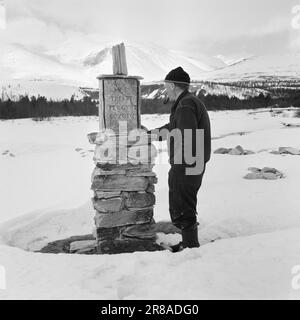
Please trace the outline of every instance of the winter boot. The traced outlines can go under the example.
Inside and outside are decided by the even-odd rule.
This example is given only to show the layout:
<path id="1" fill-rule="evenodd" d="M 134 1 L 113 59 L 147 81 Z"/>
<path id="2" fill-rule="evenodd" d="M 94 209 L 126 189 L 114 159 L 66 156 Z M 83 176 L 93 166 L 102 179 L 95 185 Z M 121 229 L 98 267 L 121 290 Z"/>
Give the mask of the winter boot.
<path id="1" fill-rule="evenodd" d="M 182 251 L 184 249 L 183 242 L 179 242 L 178 244 L 171 246 L 170 247 L 172 252 L 174 253 Z"/>
<path id="2" fill-rule="evenodd" d="M 196 248 L 200 247 L 200 245 L 198 239 L 198 223 L 195 224 L 187 228 L 183 228 L 182 231 L 182 241 L 175 245 L 171 246 L 170 247 L 173 253 L 179 252 L 186 248 Z"/>
<path id="3" fill-rule="evenodd" d="M 189 227 L 185 228 L 182 229 L 182 233 L 183 245 L 185 248 L 196 248 L 200 247 L 200 245 L 198 239 L 198 223 L 195 223 L 195 224 Z"/>

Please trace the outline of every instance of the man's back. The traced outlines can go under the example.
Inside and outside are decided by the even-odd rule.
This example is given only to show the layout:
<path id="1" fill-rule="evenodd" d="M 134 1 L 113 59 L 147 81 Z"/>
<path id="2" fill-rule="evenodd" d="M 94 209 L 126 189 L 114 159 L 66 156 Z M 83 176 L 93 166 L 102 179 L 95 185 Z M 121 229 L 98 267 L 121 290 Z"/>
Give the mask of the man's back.
<path id="1" fill-rule="evenodd" d="M 195 129 L 204 129 L 204 160 L 206 164 L 209 161 L 211 156 L 211 132 L 210 121 L 208 113 L 204 105 L 201 100 L 186 90 L 182 93 L 174 104 L 171 110 L 169 130 L 178 129 L 182 131 L 182 134 L 184 134 L 184 129 L 192 129 L 192 149 L 194 153 L 196 149 L 196 133 Z M 171 165 L 174 164 L 174 145 L 171 140 L 170 145 L 169 156 Z M 182 165 L 187 166 L 185 163 Z"/>

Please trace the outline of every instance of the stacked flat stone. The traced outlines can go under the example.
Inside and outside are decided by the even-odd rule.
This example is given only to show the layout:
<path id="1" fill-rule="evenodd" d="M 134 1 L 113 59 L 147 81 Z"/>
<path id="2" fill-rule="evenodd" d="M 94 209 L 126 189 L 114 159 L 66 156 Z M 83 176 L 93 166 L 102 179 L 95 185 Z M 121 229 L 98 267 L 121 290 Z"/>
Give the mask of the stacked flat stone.
<path id="1" fill-rule="evenodd" d="M 156 150 L 153 144 L 146 145 L 149 150 L 149 163 L 135 163 L 130 158 L 126 164 L 101 162 L 103 161 L 98 156 L 101 144 L 97 144 L 97 134 L 91 134 L 89 137 L 90 142 L 96 144 L 94 161 L 96 166 L 92 174 L 92 184 L 91 188 L 94 192 L 93 205 L 96 212 L 95 219 L 97 234 L 97 243 L 98 253 L 102 254 L 109 253 L 119 253 L 139 251 L 151 251 L 158 250 L 159 246 L 156 243 L 156 235 L 154 229 L 155 222 L 153 218 L 153 207 L 155 203 L 154 186 L 157 182 L 156 174 L 152 171 L 154 158 L 156 155 Z"/>
<path id="2" fill-rule="evenodd" d="M 113 75 L 102 75 L 98 77 L 99 83 L 99 132 L 90 134 L 89 141 L 95 145 L 94 161 L 96 165 L 92 175 L 93 205 L 96 212 L 95 219 L 96 228 L 97 252 L 101 254 L 121 253 L 139 251 L 152 251 L 161 249 L 156 243 L 155 223 L 153 217 L 153 207 L 155 203 L 154 185 L 158 181 L 152 169 L 156 153 L 156 149 L 145 132 L 143 138 L 139 132 L 141 125 L 140 109 L 141 105 L 141 91 L 140 84 L 141 76 L 127 76 L 126 59 L 124 43 L 113 47 Z"/>

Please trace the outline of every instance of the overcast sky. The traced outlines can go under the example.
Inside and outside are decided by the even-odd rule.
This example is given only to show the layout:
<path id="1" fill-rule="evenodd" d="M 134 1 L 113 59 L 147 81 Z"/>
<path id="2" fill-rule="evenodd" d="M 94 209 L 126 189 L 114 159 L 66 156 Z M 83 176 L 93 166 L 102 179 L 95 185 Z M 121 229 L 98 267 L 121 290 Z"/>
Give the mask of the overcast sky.
<path id="1" fill-rule="evenodd" d="M 85 35 L 99 34 L 99 38 L 104 36 L 132 41 L 148 41 L 171 48 L 178 49 L 196 50 L 201 53 L 218 54 L 231 54 L 243 52 L 254 54 L 286 52 L 298 50 L 300 43 L 300 30 L 293 29 L 291 25 L 293 17 L 292 8 L 296 5 L 300 5 L 300 0 L 146 0 L 44 0 L 5 0 L 7 28 L 0 31 L 0 41 L 5 41 L 30 45 L 43 48 L 58 44 L 75 34 Z"/>

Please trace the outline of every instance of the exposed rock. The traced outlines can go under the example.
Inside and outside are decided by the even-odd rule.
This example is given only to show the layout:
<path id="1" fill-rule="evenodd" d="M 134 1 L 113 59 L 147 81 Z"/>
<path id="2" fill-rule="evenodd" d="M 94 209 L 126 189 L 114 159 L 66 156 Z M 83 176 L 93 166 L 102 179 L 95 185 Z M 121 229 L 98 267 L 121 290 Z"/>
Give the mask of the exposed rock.
<path id="1" fill-rule="evenodd" d="M 152 184 L 150 184 L 146 190 L 146 192 L 150 193 L 154 193 L 155 191 L 155 186 Z"/>
<path id="2" fill-rule="evenodd" d="M 156 176 L 155 177 L 151 176 L 153 177 L 148 177 L 148 180 L 150 184 L 157 184 L 158 180 Z"/>
<path id="3" fill-rule="evenodd" d="M 126 174 L 127 176 L 140 177 L 154 177 L 156 176 L 155 172 L 151 172 L 151 171 L 148 172 L 144 171 L 136 172 L 132 171 L 128 171 Z"/>
<path id="4" fill-rule="evenodd" d="M 96 251 L 97 241 L 95 240 L 84 240 L 80 241 L 76 241 L 71 243 L 70 246 L 70 253 L 85 254 L 94 254 Z"/>
<path id="5" fill-rule="evenodd" d="M 97 234 L 98 240 L 113 240 L 117 239 L 121 237 L 121 233 L 126 230 L 126 234 L 130 236 L 136 234 L 137 238 L 145 235 L 144 239 L 145 238 L 152 239 L 151 232 L 153 232 L 156 238 L 156 233 L 172 234 L 181 233 L 181 230 L 175 227 L 171 222 L 167 221 L 160 221 L 162 222 L 155 223 L 151 222 L 151 224 L 147 225 L 142 224 L 140 230 L 138 226 L 130 226 L 110 228 L 99 228 L 96 230 L 96 234 L 92 235 L 76 236 L 61 240 L 55 241 L 50 243 L 39 251 L 41 253 L 56 253 L 54 254 L 63 253 L 70 254 L 70 247 L 72 243 L 86 241 L 91 241 L 90 244 L 95 243 L 95 238 Z M 96 249 L 93 253 L 91 249 L 91 252 L 86 252 L 88 254 L 96 253 Z M 149 225 L 149 230 L 145 227 Z M 142 231 L 144 227 L 146 230 Z M 141 235 L 140 236 L 139 231 L 141 231 Z"/>
<path id="6" fill-rule="evenodd" d="M 124 209 L 124 211 L 116 213 L 102 214 L 97 212 L 95 218 L 96 227 L 99 228 L 110 228 L 131 225 L 149 223 L 152 221 L 153 215 L 153 210 L 126 211 Z"/>
<path id="7" fill-rule="evenodd" d="M 51 253 L 55 254 L 62 253 L 69 253 L 71 243 L 76 241 L 91 240 L 95 240 L 95 237 L 92 235 L 85 235 L 81 236 L 76 236 L 65 239 L 54 241 L 49 243 L 39 251 L 37 252 L 44 253 Z"/>
<path id="8" fill-rule="evenodd" d="M 101 254 L 111 254 L 126 253 L 130 253 L 140 251 L 162 251 L 163 249 L 152 240 L 127 239 L 121 239 L 123 240 L 106 241 L 108 240 L 100 241 L 98 243 L 98 253 Z"/>
<path id="9" fill-rule="evenodd" d="M 255 154 L 255 152 L 250 150 L 244 150 L 244 155 L 250 155 Z"/>
<path id="10" fill-rule="evenodd" d="M 107 192 L 96 190 L 95 193 L 95 197 L 99 199 L 107 199 L 117 197 L 121 195 L 121 191 L 117 191 Z"/>
<path id="11" fill-rule="evenodd" d="M 96 176 L 92 184 L 92 189 L 94 190 L 109 191 L 143 191 L 147 189 L 149 182 L 150 181 L 146 178 L 142 177 L 131 177 L 115 175 L 116 176 L 99 176 L 101 177 Z"/>
<path id="12" fill-rule="evenodd" d="M 221 154 L 238 155 L 249 155 L 254 154 L 256 153 L 250 150 L 246 150 L 241 146 L 239 145 L 234 148 L 221 148 L 217 149 L 214 153 L 217 154 Z"/>
<path id="13" fill-rule="evenodd" d="M 300 150 L 295 148 L 289 147 L 280 147 L 279 149 L 279 153 L 282 154 L 300 155 Z"/>
<path id="14" fill-rule="evenodd" d="M 278 170 L 276 174 L 277 178 L 285 178 L 286 177 L 285 174 L 279 171 Z"/>
<path id="15" fill-rule="evenodd" d="M 242 155 L 243 153 L 239 150 L 235 148 L 234 148 L 227 154 L 232 155 Z"/>
<path id="16" fill-rule="evenodd" d="M 262 173 L 263 179 L 270 180 L 274 180 L 278 179 L 278 177 L 275 173 L 269 172 L 264 172 Z"/>
<path id="17" fill-rule="evenodd" d="M 139 227 L 144 228 L 146 228 L 147 232 L 161 233 L 168 234 L 181 234 L 181 230 L 172 224 L 172 222 L 167 221 L 163 221 L 156 223 L 153 221 L 149 224 L 143 224 L 135 226 L 129 226 L 109 228 L 97 228 L 97 238 L 100 240 L 112 240 L 120 238 L 124 231 L 128 232 L 129 230 L 129 233 L 133 232 L 137 229 L 138 230 L 142 230 L 144 229 L 139 229 Z"/>
<path id="18" fill-rule="evenodd" d="M 249 170 L 247 171 L 250 171 L 256 173 L 260 173 L 261 171 L 261 169 L 255 167 L 251 167 L 247 169 Z"/>
<path id="19" fill-rule="evenodd" d="M 155 224 L 146 224 L 144 225 L 138 225 L 127 227 L 122 233 L 122 237 L 125 238 L 135 238 L 143 240 L 147 239 L 148 240 L 156 240 L 156 235 Z"/>
<path id="20" fill-rule="evenodd" d="M 244 152 L 244 150 L 242 146 L 239 145 L 235 147 L 236 150 L 240 152 L 240 154 L 243 154 Z"/>
<path id="21" fill-rule="evenodd" d="M 224 148 L 220 148 L 216 150 L 213 152 L 216 154 L 228 154 L 229 153 L 231 149 Z"/>
<path id="22" fill-rule="evenodd" d="M 93 201 L 94 209 L 98 211 L 99 212 L 107 213 L 110 212 L 117 212 L 121 211 L 124 207 L 124 199 L 121 197 L 116 197 L 118 198 L 114 198 L 98 200 L 93 198 L 92 201 Z"/>
<path id="23" fill-rule="evenodd" d="M 229 154 L 232 155 L 243 155 L 244 153 L 244 149 L 239 145 L 229 151 Z"/>
<path id="24" fill-rule="evenodd" d="M 279 171 L 277 169 L 268 167 L 264 167 L 261 171 L 264 173 L 271 173 L 275 174 Z"/>
<path id="25" fill-rule="evenodd" d="M 119 169 L 115 169 L 108 171 L 110 170 L 103 170 L 97 167 L 96 167 L 93 172 L 92 175 L 92 182 L 96 176 L 100 176 L 115 175 L 124 175 L 126 174 L 126 170 Z"/>
<path id="26" fill-rule="evenodd" d="M 300 128 L 300 124 L 290 123 L 282 123 L 285 127 L 294 128 Z"/>
<path id="27" fill-rule="evenodd" d="M 140 208 L 147 207 L 151 206 L 155 204 L 155 198 L 154 194 L 145 192 L 135 192 L 133 193 L 127 193 L 125 194 L 126 198 L 125 205 L 129 208 Z"/>
<path id="28" fill-rule="evenodd" d="M 284 178 L 284 177 L 283 173 L 274 168 L 264 167 L 266 168 L 261 169 L 253 167 L 248 169 L 252 173 L 248 173 L 244 178 L 244 179 L 251 180 L 257 179 L 274 180 L 282 178 Z"/>
<path id="29" fill-rule="evenodd" d="M 101 228 L 97 228 L 97 239 L 100 240 L 113 240 L 119 238 L 120 238 L 122 231 L 125 228 L 123 227 L 103 228 L 99 227 Z"/>
<path id="30" fill-rule="evenodd" d="M 253 172 L 249 173 L 243 178 L 249 180 L 262 179 L 263 177 L 264 176 L 260 173 Z"/>
<path id="31" fill-rule="evenodd" d="M 97 229 L 95 226 L 92 230 L 92 234 L 95 239 L 97 238 Z"/>
<path id="32" fill-rule="evenodd" d="M 127 208 L 129 212 L 130 211 L 138 211 L 142 209 L 145 210 L 152 210 L 153 208 L 153 206 L 148 206 L 150 207 L 141 207 L 143 208 L 139 207 L 131 207 Z"/>
<path id="33" fill-rule="evenodd" d="M 154 228 L 155 228 L 155 232 L 158 233 L 170 234 L 174 234 L 178 233 L 181 234 L 181 230 L 176 227 L 172 222 L 166 221 L 160 221 L 162 222 L 155 223 Z"/>
<path id="34" fill-rule="evenodd" d="M 108 164 L 110 163 L 105 164 L 97 163 L 96 166 L 101 169 L 103 170 L 110 171 L 115 169 L 119 170 L 123 170 L 142 171 L 150 171 L 153 169 L 154 165 L 152 164 L 145 164 L 133 165 L 133 164 L 129 162 L 125 164 Z"/>

